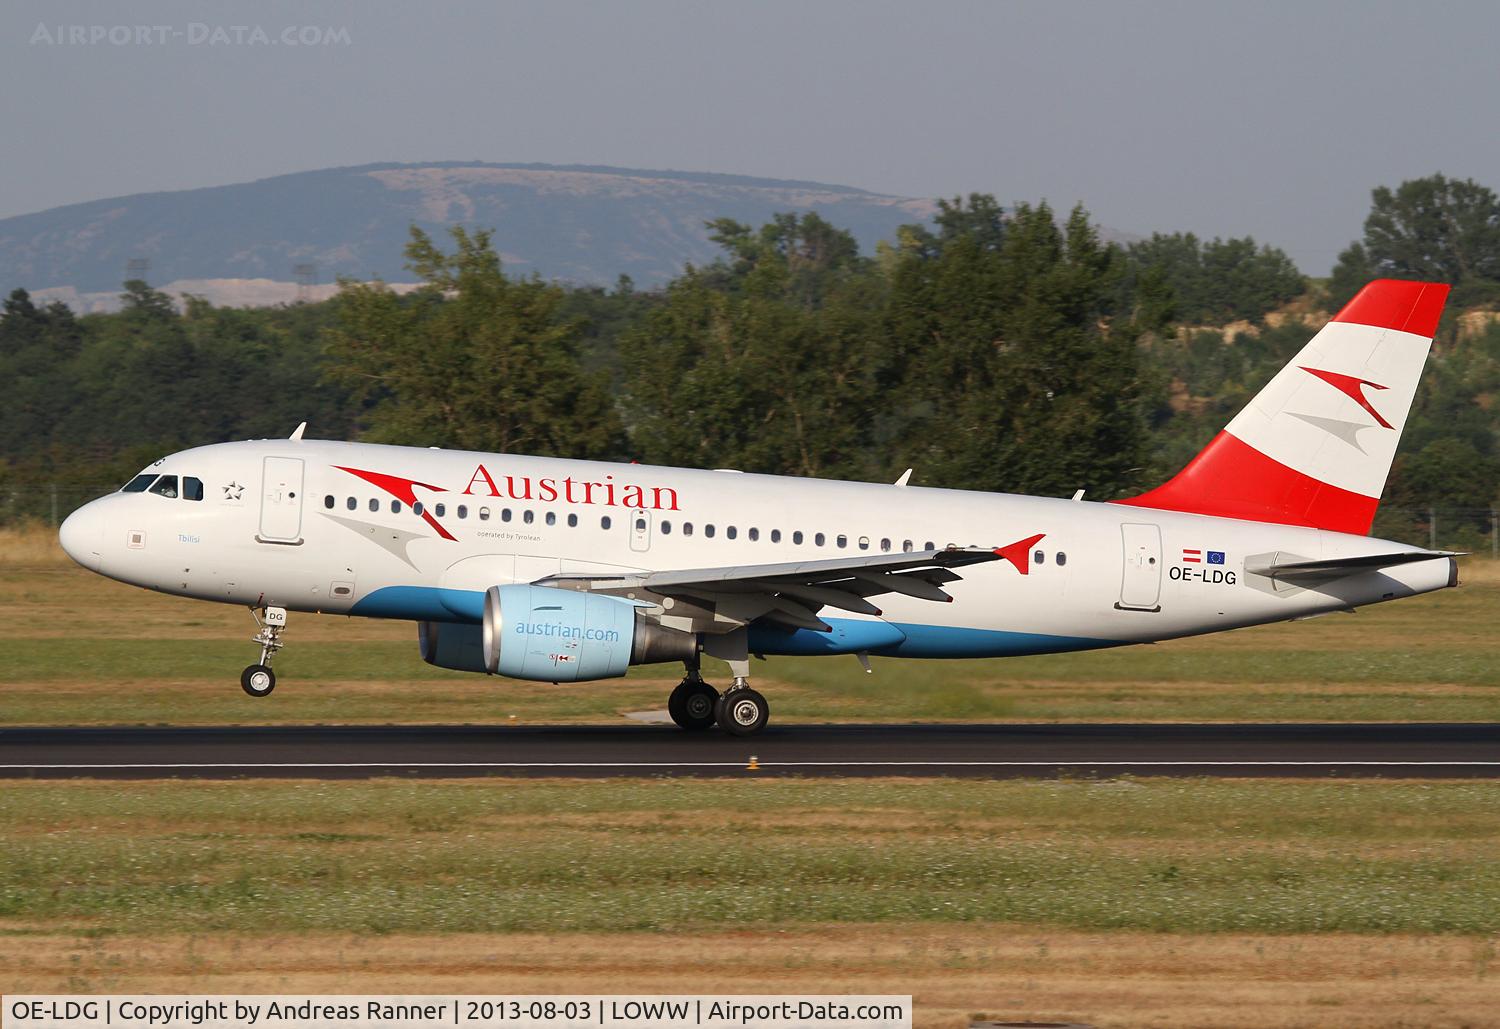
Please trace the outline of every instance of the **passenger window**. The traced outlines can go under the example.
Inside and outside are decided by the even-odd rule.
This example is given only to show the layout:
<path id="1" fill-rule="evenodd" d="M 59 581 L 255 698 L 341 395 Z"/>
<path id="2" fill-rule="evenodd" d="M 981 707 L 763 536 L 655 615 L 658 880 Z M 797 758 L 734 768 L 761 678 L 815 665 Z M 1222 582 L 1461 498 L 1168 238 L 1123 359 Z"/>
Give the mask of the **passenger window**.
<path id="1" fill-rule="evenodd" d="M 659 529 L 662 535 L 669 535 L 671 532 L 671 522 L 668 520 L 664 520 L 659 523 Z"/>
<path id="2" fill-rule="evenodd" d="M 841 534 L 837 536 L 836 544 L 839 549 L 847 548 L 848 540 L 847 536 Z"/>
<path id="3" fill-rule="evenodd" d="M 684 536 L 692 536 L 694 530 L 692 522 L 684 522 L 682 528 L 682 532 Z"/>
<path id="4" fill-rule="evenodd" d="M 753 542 L 759 540 L 759 530 L 755 527 L 751 527 L 747 533 L 748 539 Z"/>
<path id="5" fill-rule="evenodd" d="M 858 541 L 858 546 L 860 550 L 868 550 L 870 546 L 870 538 L 861 536 Z M 886 549 L 888 549 L 888 540 Z"/>
<path id="6" fill-rule="evenodd" d="M 704 527 L 704 536 L 707 538 L 712 538 L 715 534 L 715 527 L 711 524 L 706 524 Z"/>
<path id="7" fill-rule="evenodd" d="M 190 501 L 202 501 L 204 494 L 203 484 L 201 480 L 195 477 L 183 477 L 183 497 Z M 329 500 L 333 499 L 330 495 Z"/>
<path id="8" fill-rule="evenodd" d="M 346 500 L 346 510 L 353 511 L 357 510 L 358 503 L 356 498 L 348 497 Z"/>
<path id="9" fill-rule="evenodd" d="M 934 542 L 930 541 L 924 542 L 924 550 L 930 551 L 936 549 Z"/>
<path id="10" fill-rule="evenodd" d="M 804 533 L 800 530 L 796 530 L 793 534 L 792 540 L 795 545 L 802 545 L 804 538 Z"/>
<path id="11" fill-rule="evenodd" d="M 1040 550 L 1034 551 L 1033 559 L 1035 564 L 1040 565 L 1045 564 L 1045 553 Z"/>
<path id="12" fill-rule="evenodd" d="M 456 512 L 459 519 L 466 519 L 468 513 L 467 506 L 462 504 L 457 506 Z"/>
<path id="13" fill-rule="evenodd" d="M 369 510 L 372 512 L 378 512 L 380 508 L 379 501 L 380 500 L 372 498 L 368 503 Z"/>
<path id="14" fill-rule="evenodd" d="M 1056 564 L 1059 566 L 1065 566 L 1067 561 L 1067 556 L 1065 552 L 1058 552 L 1056 556 Z"/>
<path id="15" fill-rule="evenodd" d="M 578 526 L 578 515 L 571 513 L 567 517 L 567 524 L 570 528 Z"/>
<path id="16" fill-rule="evenodd" d="M 335 505 L 335 499 L 333 495 L 325 495 L 324 502 L 325 509 L 333 509 Z"/>
<path id="17" fill-rule="evenodd" d="M 634 527 L 636 531 L 644 533 L 647 528 L 647 521 L 643 518 L 636 518 L 635 520 Z"/>
<path id="18" fill-rule="evenodd" d="M 601 529 L 606 530 L 610 530 L 612 523 L 612 519 L 606 515 L 601 517 Z"/>
<path id="19" fill-rule="evenodd" d="M 902 547 L 903 552 L 908 553 L 912 552 L 914 549 L 913 541 L 909 540 L 903 540 Z"/>
<path id="20" fill-rule="evenodd" d="M 478 518 L 482 521 L 488 521 L 490 518 L 490 509 L 486 507 L 481 507 L 478 511 Z"/>
<path id="21" fill-rule="evenodd" d="M 412 510 L 414 515 L 421 516 L 425 507 L 422 502 L 418 501 L 413 503 Z"/>
<path id="22" fill-rule="evenodd" d="M 736 538 L 737 534 L 737 530 L 736 527 L 732 525 L 726 528 L 726 537 L 731 540 Z"/>
<path id="23" fill-rule="evenodd" d="M 394 514 L 400 514 L 402 509 L 402 503 L 398 500 L 392 500 L 390 503 L 390 511 Z"/>
<path id="24" fill-rule="evenodd" d="M 435 516 L 440 518 L 445 516 L 446 511 L 445 504 L 441 503 L 437 503 L 434 508 Z"/>
<path id="25" fill-rule="evenodd" d="M 157 477 L 154 472 L 149 474 L 142 474 L 135 477 L 122 487 L 120 491 L 126 493 L 133 493 L 144 492 Z"/>
<path id="26" fill-rule="evenodd" d="M 178 480 L 176 475 L 161 475 L 150 488 L 149 492 L 161 496 L 174 499 L 178 497 Z"/>
<path id="27" fill-rule="evenodd" d="M 770 533 L 770 542 L 775 543 L 779 543 L 781 539 L 781 531 L 778 529 L 773 529 Z"/>
<path id="28" fill-rule="evenodd" d="M 500 520 L 503 522 L 510 522 L 512 515 L 511 509 L 505 508 L 500 511 L 501 516 Z"/>
<path id="29" fill-rule="evenodd" d="M 529 509 L 522 511 L 522 521 L 526 524 L 533 524 L 535 516 L 533 511 Z"/>
<path id="30" fill-rule="evenodd" d="M 556 512 L 548 511 L 545 515 L 545 522 L 548 526 L 552 526 L 556 524 Z"/>
<path id="31" fill-rule="evenodd" d="M 823 546 L 825 542 L 825 535 L 821 532 L 814 535 L 814 544 L 819 547 Z"/>

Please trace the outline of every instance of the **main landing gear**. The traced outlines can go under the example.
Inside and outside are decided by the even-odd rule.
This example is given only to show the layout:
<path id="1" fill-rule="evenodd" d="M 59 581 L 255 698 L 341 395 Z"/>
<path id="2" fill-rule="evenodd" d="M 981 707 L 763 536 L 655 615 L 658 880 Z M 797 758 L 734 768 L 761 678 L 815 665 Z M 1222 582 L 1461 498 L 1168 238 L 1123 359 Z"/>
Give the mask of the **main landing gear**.
<path id="1" fill-rule="evenodd" d="M 769 706 L 764 696 L 748 685 L 748 654 L 745 650 L 745 634 L 742 628 L 735 633 L 707 638 L 704 650 L 729 662 L 733 678 L 731 686 L 722 694 L 701 678 L 697 661 L 687 664 L 686 675 L 668 698 L 668 711 L 673 721 L 681 728 L 692 731 L 703 731 L 716 724 L 730 734 L 743 737 L 755 734 L 763 729 L 769 719 Z"/>
<path id="2" fill-rule="evenodd" d="M 259 630 L 251 641 L 261 646 L 260 662 L 246 667 L 241 674 L 241 687 L 251 697 L 266 697 L 275 689 L 276 678 L 271 666 L 274 656 L 283 646 L 281 638 L 287 623 L 287 611 L 280 607 L 266 607 L 263 621 L 252 607 L 252 615 L 256 620 Z"/>

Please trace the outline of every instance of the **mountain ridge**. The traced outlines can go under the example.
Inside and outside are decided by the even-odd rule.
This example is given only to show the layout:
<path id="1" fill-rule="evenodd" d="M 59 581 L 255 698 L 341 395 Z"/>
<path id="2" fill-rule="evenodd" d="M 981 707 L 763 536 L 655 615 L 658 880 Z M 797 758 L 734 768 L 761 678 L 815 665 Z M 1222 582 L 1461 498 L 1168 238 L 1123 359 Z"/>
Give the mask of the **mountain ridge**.
<path id="1" fill-rule="evenodd" d="M 719 255 L 703 222 L 722 216 L 758 225 L 780 211 L 814 211 L 852 233 L 868 253 L 901 224 L 926 221 L 937 208 L 932 200 L 894 196 L 836 184 L 720 173 L 520 162 L 382 162 L 296 172 L 239 183 L 125 195 L 71 204 L 0 220 L 0 286 L 65 296 L 117 291 L 131 259 L 145 258 L 150 282 L 269 279 L 295 286 L 293 279 L 327 284 L 337 277 L 399 281 L 406 276 L 401 253 L 411 224 L 439 234 L 452 224 L 495 229 L 495 245 L 512 270 L 577 284 L 607 284 L 625 273 L 646 288 L 662 285 L 689 263 L 704 264 Z M 294 267 L 314 264 L 313 276 L 295 274 Z"/>

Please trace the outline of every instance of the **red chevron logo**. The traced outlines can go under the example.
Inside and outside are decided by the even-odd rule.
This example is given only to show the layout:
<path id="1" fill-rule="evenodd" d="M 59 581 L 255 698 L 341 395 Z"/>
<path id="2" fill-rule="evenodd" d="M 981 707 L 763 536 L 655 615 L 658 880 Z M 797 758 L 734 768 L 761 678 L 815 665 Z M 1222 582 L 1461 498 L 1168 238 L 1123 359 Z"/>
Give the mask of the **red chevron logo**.
<path id="1" fill-rule="evenodd" d="M 1394 428 L 1372 405 L 1363 393 L 1363 388 L 1367 386 L 1375 390 L 1387 390 L 1387 386 L 1353 376 L 1304 366 L 1298 366 L 1304 371 L 1324 381 L 1349 397 L 1375 418 L 1377 423 L 1382 427 L 1389 429 Z"/>
<path id="2" fill-rule="evenodd" d="M 343 466 L 334 466 L 342 470 L 354 475 L 385 491 L 397 499 L 413 507 L 418 502 L 413 489 L 418 486 L 434 492 L 448 492 L 444 488 L 432 486 L 418 481 L 378 472 L 369 471 Z M 457 540 L 444 528 L 424 505 L 421 517 L 444 539 L 451 541 Z"/>

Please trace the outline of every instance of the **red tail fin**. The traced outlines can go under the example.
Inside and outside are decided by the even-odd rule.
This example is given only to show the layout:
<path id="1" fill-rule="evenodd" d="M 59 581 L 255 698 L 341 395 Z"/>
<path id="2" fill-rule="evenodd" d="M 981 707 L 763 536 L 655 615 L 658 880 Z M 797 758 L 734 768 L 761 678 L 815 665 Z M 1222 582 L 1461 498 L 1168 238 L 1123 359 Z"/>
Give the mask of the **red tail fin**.
<path id="1" fill-rule="evenodd" d="M 1378 279 L 1365 287 L 1180 473 L 1163 485 L 1121 504 L 1367 534 L 1449 289 L 1441 284 Z"/>

